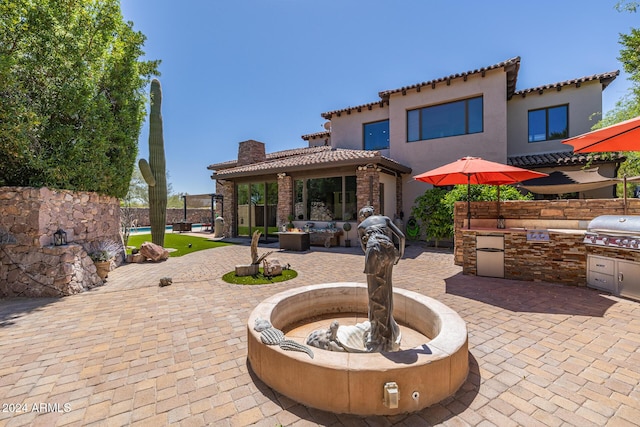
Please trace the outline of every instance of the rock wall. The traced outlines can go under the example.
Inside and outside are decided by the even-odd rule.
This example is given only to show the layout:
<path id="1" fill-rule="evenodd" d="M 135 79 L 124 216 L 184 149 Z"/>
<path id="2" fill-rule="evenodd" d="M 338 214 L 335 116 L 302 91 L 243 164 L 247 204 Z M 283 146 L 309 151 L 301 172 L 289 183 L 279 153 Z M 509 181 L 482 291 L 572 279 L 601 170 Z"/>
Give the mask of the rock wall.
<path id="1" fill-rule="evenodd" d="M 89 192 L 76 192 L 43 188 L 17 187 L 0 187 L 0 297 L 45 297 L 71 295 L 104 283 L 97 275 L 95 268 L 84 247 L 90 243 L 111 240 L 121 245 L 120 228 L 120 209 L 118 199 Z M 53 235 L 60 228 L 67 233 L 68 246 L 53 246 Z M 125 257 L 122 249 L 114 263 L 120 264 Z"/>

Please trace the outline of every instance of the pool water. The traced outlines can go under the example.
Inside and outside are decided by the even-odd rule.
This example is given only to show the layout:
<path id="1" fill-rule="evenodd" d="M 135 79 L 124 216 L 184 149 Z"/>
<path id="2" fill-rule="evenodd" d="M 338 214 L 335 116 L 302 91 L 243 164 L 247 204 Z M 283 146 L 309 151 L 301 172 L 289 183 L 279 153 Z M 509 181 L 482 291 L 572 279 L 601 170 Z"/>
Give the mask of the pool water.
<path id="1" fill-rule="evenodd" d="M 149 226 L 144 226 L 142 227 L 133 227 L 130 229 L 130 233 L 133 234 L 137 233 L 138 234 L 150 233 L 151 231 L 151 227 Z M 206 226 L 203 224 L 196 223 L 192 224 L 192 230 L 195 231 L 198 229 L 198 231 L 202 231 L 202 229 Z M 166 231 L 172 232 L 173 230 L 173 226 L 168 224 L 165 228 Z"/>

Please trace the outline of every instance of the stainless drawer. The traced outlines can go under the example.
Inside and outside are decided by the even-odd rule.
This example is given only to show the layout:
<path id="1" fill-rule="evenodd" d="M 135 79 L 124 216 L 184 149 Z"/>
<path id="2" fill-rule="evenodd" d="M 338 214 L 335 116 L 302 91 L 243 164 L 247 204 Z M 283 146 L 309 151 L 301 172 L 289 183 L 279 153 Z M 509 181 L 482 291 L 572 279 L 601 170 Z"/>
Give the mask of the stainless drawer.
<path id="1" fill-rule="evenodd" d="M 615 275 L 615 264 L 616 260 L 611 258 L 602 257 L 593 255 L 588 255 L 588 261 L 587 270 L 590 272 L 595 272 L 608 275 Z"/>
<path id="2" fill-rule="evenodd" d="M 597 272 L 590 270 L 587 273 L 587 284 L 592 287 L 607 291 L 617 295 L 617 289 L 615 277 L 613 274 L 610 275 Z"/>

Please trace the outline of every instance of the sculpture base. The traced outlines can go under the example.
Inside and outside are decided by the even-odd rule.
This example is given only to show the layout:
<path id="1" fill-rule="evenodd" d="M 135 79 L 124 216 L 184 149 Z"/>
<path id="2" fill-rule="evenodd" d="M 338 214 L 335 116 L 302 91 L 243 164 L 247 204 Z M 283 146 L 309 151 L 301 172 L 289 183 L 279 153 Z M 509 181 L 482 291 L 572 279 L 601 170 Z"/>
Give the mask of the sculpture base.
<path id="1" fill-rule="evenodd" d="M 252 369 L 260 379 L 275 390 L 304 405 L 336 413 L 347 413 L 361 415 L 391 415 L 417 411 L 434 404 L 454 394 L 465 381 L 469 370 L 467 329 L 465 323 L 456 312 L 438 301 L 417 293 L 396 288 L 394 292 L 394 317 L 402 329 L 403 343 L 400 351 L 387 353 L 341 353 L 312 348 L 315 356 L 312 360 L 306 353 L 286 351 L 277 346 L 269 346 L 262 343 L 258 332 L 253 329 L 257 318 L 267 319 L 277 328 L 283 330 L 288 338 L 303 344 L 309 332 L 336 319 L 342 324 L 356 323 L 367 319 L 368 297 L 366 284 L 353 283 L 333 283 L 302 287 L 283 292 L 266 299 L 253 310 L 247 322 L 248 344 L 248 359 Z M 399 398 L 396 405 L 389 405 L 389 399 L 385 399 L 385 390 L 390 383 L 396 383 Z"/>
<path id="2" fill-rule="evenodd" d="M 254 276 L 258 274 L 259 272 L 259 265 L 257 264 L 251 264 L 247 265 L 236 265 L 235 268 L 235 272 L 236 276 L 240 277 L 249 276 Z"/>

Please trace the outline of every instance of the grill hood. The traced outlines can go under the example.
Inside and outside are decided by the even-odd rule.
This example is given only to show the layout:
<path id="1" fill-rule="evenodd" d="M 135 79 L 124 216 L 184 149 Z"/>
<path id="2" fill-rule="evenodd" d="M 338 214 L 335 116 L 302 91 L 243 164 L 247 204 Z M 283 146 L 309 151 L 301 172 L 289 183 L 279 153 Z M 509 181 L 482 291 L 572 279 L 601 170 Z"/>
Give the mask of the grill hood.
<path id="1" fill-rule="evenodd" d="M 640 234 L 640 216 L 610 215 L 603 215 L 595 218 L 588 224 L 588 231 L 595 232 L 611 232 L 621 234 Z"/>

